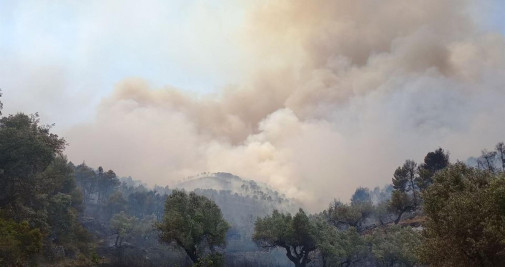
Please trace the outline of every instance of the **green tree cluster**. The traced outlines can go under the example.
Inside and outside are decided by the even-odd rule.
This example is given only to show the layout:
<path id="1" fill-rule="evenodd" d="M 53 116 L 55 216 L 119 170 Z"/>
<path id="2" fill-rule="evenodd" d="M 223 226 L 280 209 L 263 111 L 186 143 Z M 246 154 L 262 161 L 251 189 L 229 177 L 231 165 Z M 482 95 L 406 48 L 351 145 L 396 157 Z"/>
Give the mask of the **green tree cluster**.
<path id="1" fill-rule="evenodd" d="M 262 218 L 258 218 L 255 224 L 255 229 L 253 239 L 261 248 L 272 248 L 279 247 L 286 250 L 286 256 L 294 263 L 296 267 L 302 267 L 311 262 L 310 255 L 317 248 L 316 239 L 316 229 L 302 209 L 301 208 L 295 216 L 288 214 L 282 214 L 275 210 L 272 215 Z"/>
<path id="2" fill-rule="evenodd" d="M 167 199 L 165 203 L 165 211 L 162 221 L 156 224 L 156 227 L 160 233 L 159 237 L 161 241 L 169 244 L 174 243 L 185 251 L 193 263 L 202 265 L 204 261 L 210 259 L 213 264 L 217 264 L 215 259 L 219 258 L 217 254 L 216 248 L 225 245 L 225 235 L 230 226 L 223 218 L 221 211 L 217 205 L 206 197 L 197 195 L 193 192 L 187 194 L 186 192 L 175 190 Z"/>
<path id="3" fill-rule="evenodd" d="M 419 261 L 417 253 L 422 241 L 420 233 L 409 227 L 401 227 L 395 224 L 394 226 L 377 229 L 368 237 L 368 241 L 371 245 L 371 251 L 374 257 L 380 266 L 415 266 Z"/>
<path id="4" fill-rule="evenodd" d="M 14 265 L 26 259 L 29 253 L 43 255 L 45 260 L 51 262 L 66 257 L 75 257 L 79 254 L 88 254 L 90 249 L 89 238 L 77 219 L 81 205 L 82 196 L 75 185 L 72 168 L 62 153 L 65 146 L 65 140 L 50 132 L 50 126 L 41 125 L 37 114 L 30 116 L 21 113 L 0 118 L 0 218 L 4 221 L 3 228 L 13 240 L 19 237 L 31 237 L 25 239 L 33 241 L 33 246 L 27 246 L 24 253 L 2 253 L 2 261 L 7 265 Z M 19 242 L 11 242 L 1 248 L 4 251 L 17 250 Z M 39 242 L 37 233 L 43 238 Z M 35 249 L 41 243 L 42 247 Z"/>
<path id="5" fill-rule="evenodd" d="M 396 219 L 394 221 L 395 225 L 399 223 L 404 213 L 419 210 L 422 202 L 421 192 L 425 190 L 433 183 L 432 178 L 437 172 L 449 166 L 449 154 L 445 152 L 441 147 L 433 152 L 429 152 L 425 157 L 423 163 L 418 166 L 413 160 L 406 160 L 404 164 L 395 170 L 392 180 L 392 184 L 394 189 L 389 204 L 389 210 L 397 215 Z"/>
<path id="6" fill-rule="evenodd" d="M 322 218 L 317 216 L 314 221 L 317 231 L 317 248 L 321 255 L 322 264 L 324 267 L 329 266 L 348 266 L 360 260 L 367 254 L 368 248 L 364 238 L 359 234 L 355 227 L 351 227 L 345 230 L 340 230 L 335 227 Z"/>
<path id="7" fill-rule="evenodd" d="M 423 193 L 424 203 L 424 212 L 427 217 L 423 234 L 425 239 L 421 246 L 420 255 L 423 262 L 430 264 L 442 266 L 505 266 L 505 178 L 503 173 L 495 174 L 489 171 L 478 170 L 467 166 L 462 163 L 457 163 L 434 175 L 434 183 Z"/>
<path id="8" fill-rule="evenodd" d="M 343 203 L 339 201 L 335 201 L 330 205 L 328 209 L 323 212 L 330 222 L 336 227 L 342 228 L 353 227 L 360 232 L 364 229 L 363 224 L 366 219 L 373 213 L 373 206 L 371 200 L 367 199 L 369 200 L 363 201 L 353 201 L 349 204 Z"/>
<path id="9" fill-rule="evenodd" d="M 269 249 L 277 247 L 285 249 L 287 257 L 297 266 L 305 266 L 313 261 L 318 266 L 359 266 L 373 263 L 377 266 L 413 266 L 419 262 L 417 251 L 422 240 L 420 232 L 409 227 L 401 227 L 397 225 L 376 227 L 360 233 L 355 227 L 351 226 L 344 228 L 335 226 L 324 214 L 309 217 L 301 210 L 293 217 L 289 214 L 283 214 L 275 211 L 270 215 L 256 220 L 254 239 L 261 247 Z M 304 227 L 294 227 L 297 216 L 302 219 Z"/>
<path id="10" fill-rule="evenodd" d="M 42 247 L 42 234 L 40 229 L 30 227 L 27 221 L 17 223 L 11 220 L 7 220 L 0 218 L 0 266 L 14 266 L 35 265 L 35 257 L 40 251 Z"/>
<path id="11" fill-rule="evenodd" d="M 84 163 L 82 163 L 75 168 L 75 179 L 80 188 L 82 188 L 84 199 L 86 203 L 92 202 L 99 207 L 104 206 L 107 202 L 112 193 L 114 193 L 117 186 L 119 186 L 120 182 L 116 175 L 114 171 L 110 170 L 106 171 L 100 166 L 96 171 L 91 168 Z"/>

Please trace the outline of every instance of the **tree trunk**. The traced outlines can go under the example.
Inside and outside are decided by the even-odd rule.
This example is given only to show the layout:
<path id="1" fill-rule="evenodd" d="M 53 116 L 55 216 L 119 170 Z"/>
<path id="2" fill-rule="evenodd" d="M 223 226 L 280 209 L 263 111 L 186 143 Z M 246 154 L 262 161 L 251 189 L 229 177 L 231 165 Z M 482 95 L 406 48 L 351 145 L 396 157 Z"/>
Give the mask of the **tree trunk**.
<path id="1" fill-rule="evenodd" d="M 197 263 L 199 258 L 198 259 L 198 255 L 197 255 L 195 250 L 185 249 L 186 252 L 188 256 L 189 256 L 193 263 Z"/>
<path id="2" fill-rule="evenodd" d="M 288 246 L 284 247 L 286 250 L 286 255 L 295 265 L 295 267 L 305 267 L 306 265 L 306 260 L 303 259 L 303 255 L 302 257 L 295 256 L 293 255 L 290 247 Z M 295 252 L 296 254 L 296 248 L 294 248 Z"/>
<path id="3" fill-rule="evenodd" d="M 499 143 L 496 148 L 497 148 L 498 153 L 499 152 L 502 165 L 502 171 L 505 171 L 505 148 L 503 143 Z"/>
<path id="4" fill-rule="evenodd" d="M 410 180 L 412 190 L 414 199 L 414 207 L 417 208 L 418 201 L 417 198 L 416 191 L 414 183 L 414 177 L 412 176 Z"/>
<path id="5" fill-rule="evenodd" d="M 401 218 L 403 214 L 407 209 L 408 208 L 406 208 L 402 210 L 398 216 L 397 219 L 395 219 L 394 223 L 395 225 L 398 224 L 401 219 Z"/>

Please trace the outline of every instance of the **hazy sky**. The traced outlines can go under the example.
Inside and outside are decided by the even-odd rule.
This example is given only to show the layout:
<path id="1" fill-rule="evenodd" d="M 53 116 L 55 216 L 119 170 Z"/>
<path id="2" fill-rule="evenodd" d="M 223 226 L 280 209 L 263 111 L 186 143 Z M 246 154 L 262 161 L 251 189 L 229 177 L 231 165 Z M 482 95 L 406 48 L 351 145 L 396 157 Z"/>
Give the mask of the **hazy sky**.
<path id="1" fill-rule="evenodd" d="M 184 177 L 206 171 L 225 171 L 267 183 L 287 194 L 304 200 L 310 207 L 323 208 L 333 198 L 348 199 L 355 187 L 382 185 L 389 182 L 394 168 L 410 157 L 419 162 L 425 154 L 440 146 L 450 150 L 452 159 L 464 159 L 505 139 L 504 108 L 505 86 L 505 2 L 498 0 L 469 1 L 465 0 L 374 0 L 304 1 L 300 0 L 214 1 L 193 0 L 147 1 L 16 1 L 0 0 L 0 87 L 3 91 L 4 113 L 39 112 L 44 122 L 56 124 L 55 130 L 70 142 L 67 152 L 71 160 L 114 169 L 121 175 L 131 175 L 150 184 L 170 184 Z"/>
<path id="2" fill-rule="evenodd" d="M 233 34 L 242 27 L 245 4 L 240 5 L 234 1 L 213 1 L 183 0 L 161 1 L 150 0 L 142 1 L 10 1 L 0 0 L 0 51 L 3 63 L 0 69 L 2 87 L 5 93 L 5 111 L 39 111 L 44 117 L 60 126 L 67 126 L 81 120 L 90 118 L 101 98 L 110 94 L 116 83 L 127 77 L 142 77 L 155 86 L 171 85 L 185 90 L 199 93 L 214 92 L 227 84 L 239 82 L 240 70 L 236 68 L 241 58 Z"/>

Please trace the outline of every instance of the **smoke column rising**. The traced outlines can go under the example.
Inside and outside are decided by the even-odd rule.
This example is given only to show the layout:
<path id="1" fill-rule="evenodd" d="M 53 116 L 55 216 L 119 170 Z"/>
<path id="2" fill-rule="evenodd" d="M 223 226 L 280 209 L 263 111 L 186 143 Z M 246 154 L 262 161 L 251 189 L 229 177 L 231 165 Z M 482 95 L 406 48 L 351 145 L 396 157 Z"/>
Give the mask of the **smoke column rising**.
<path id="1" fill-rule="evenodd" d="M 482 30 L 469 11 L 475 2 L 456 0 L 417 0 L 413 1 L 395 0 L 351 0 L 278 1 L 260 1 L 248 10 L 242 30 L 234 36 L 244 56 L 241 69 L 248 70 L 242 83 L 229 86 L 212 95 L 196 96 L 173 87 L 153 88 L 145 80 L 134 78 L 120 82 L 113 93 L 101 102 L 94 121 L 74 127 L 65 134 L 71 145 L 67 151 L 72 161 L 84 160 L 91 165 L 103 165 L 151 184 L 167 184 L 205 171 L 214 172 L 223 171 L 264 182 L 286 194 L 304 201 L 313 210 L 324 208 L 334 197 L 347 201 L 357 186 L 375 186 L 389 183 L 394 169 L 406 159 L 421 161 L 424 155 L 440 146 L 450 150 L 452 160 L 465 158 L 504 139 L 505 91 L 505 43 L 502 35 Z"/>

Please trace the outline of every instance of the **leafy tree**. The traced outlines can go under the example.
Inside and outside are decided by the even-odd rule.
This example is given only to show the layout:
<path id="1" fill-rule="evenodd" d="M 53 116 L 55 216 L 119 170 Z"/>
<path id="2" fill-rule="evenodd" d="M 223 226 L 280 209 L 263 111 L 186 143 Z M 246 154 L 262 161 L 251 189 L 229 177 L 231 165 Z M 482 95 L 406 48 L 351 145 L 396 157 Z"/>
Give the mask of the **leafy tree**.
<path id="1" fill-rule="evenodd" d="M 340 228 L 355 227 L 359 231 L 363 231 L 363 223 L 369 216 L 373 214 L 373 206 L 371 200 L 366 201 L 355 201 L 350 204 L 345 204 L 338 201 L 334 201 L 330 206 L 327 211 L 323 212 L 331 223 L 335 226 Z"/>
<path id="2" fill-rule="evenodd" d="M 324 220 L 320 218 L 315 218 L 315 226 L 317 230 L 317 246 L 322 258 L 323 266 L 349 266 L 358 262 L 366 256 L 368 248 L 364 240 L 354 227 L 348 228 L 347 230 L 341 231 L 329 224 Z"/>
<path id="3" fill-rule="evenodd" d="M 430 185 L 433 183 L 432 178 L 435 173 L 445 168 L 449 165 L 449 154 L 445 152 L 442 148 L 439 148 L 433 152 L 429 152 L 424 159 L 424 163 L 420 164 L 418 169 L 419 175 L 416 180 L 417 186 L 422 190 L 426 189 Z"/>
<path id="4" fill-rule="evenodd" d="M 337 228 L 329 224 L 325 219 L 321 218 L 316 218 L 315 221 L 316 233 L 317 247 L 322 257 L 323 267 L 329 266 L 338 260 L 333 259 L 339 257 L 338 237 L 338 232 Z"/>
<path id="5" fill-rule="evenodd" d="M 497 155 L 501 163 L 501 167 L 503 172 L 505 172 L 505 146 L 503 142 L 501 142 L 496 145 L 496 149 Z"/>
<path id="6" fill-rule="evenodd" d="M 217 205 L 206 197 L 200 196 L 193 193 L 188 194 L 183 191 L 175 190 L 167 199 L 165 203 L 165 210 L 163 219 L 160 223 L 156 224 L 156 228 L 160 231 L 160 241 L 167 243 L 174 243 L 181 247 L 195 264 L 201 259 L 208 248 L 214 254 L 216 246 L 221 246 L 225 245 L 225 235 L 229 227 L 228 223 L 224 220 L 221 211 Z"/>
<path id="7" fill-rule="evenodd" d="M 110 221 L 110 225 L 112 229 L 116 235 L 115 246 L 117 247 L 121 247 L 124 240 L 129 235 L 133 232 L 138 224 L 138 218 L 132 216 L 128 216 L 125 212 L 121 212 L 116 214 L 112 217 Z"/>
<path id="8" fill-rule="evenodd" d="M 51 237 L 56 240 L 60 242 L 71 233 L 72 224 L 76 219 L 76 214 L 73 212 L 68 212 L 72 204 L 71 196 L 63 193 L 58 193 L 49 198 L 48 213 L 48 221 L 51 226 Z"/>
<path id="9" fill-rule="evenodd" d="M 394 212 L 397 216 L 397 217 L 394 221 L 395 225 L 399 223 L 402 217 L 402 215 L 406 212 L 414 210 L 414 205 L 412 200 L 407 193 L 398 190 L 394 190 L 392 194 L 391 198 L 389 202 L 389 211 Z"/>
<path id="10" fill-rule="evenodd" d="M 156 196 L 154 192 L 145 190 L 146 191 L 139 191 L 131 193 L 128 197 L 129 212 L 137 217 L 141 217 L 146 214 L 151 214 L 155 212 L 154 207 L 154 203 Z"/>
<path id="11" fill-rule="evenodd" d="M 125 210 L 127 202 L 126 201 L 123 197 L 122 193 L 118 191 L 117 191 L 110 195 L 108 202 L 107 202 L 105 211 L 109 214 L 115 214 Z"/>
<path id="12" fill-rule="evenodd" d="M 21 221 L 23 215 L 26 220 L 27 213 L 18 211 L 25 210 L 21 206 L 27 207 L 32 203 L 36 203 L 38 185 L 41 183 L 38 174 L 43 172 L 51 163 L 55 159 L 56 155 L 61 154 L 65 145 L 65 141 L 54 134 L 50 133 L 48 126 L 41 126 L 37 115 L 29 116 L 22 114 L 18 114 L 0 118 L 0 207 L 10 214 L 16 220 Z"/>
<path id="13" fill-rule="evenodd" d="M 505 266 L 505 177 L 501 174 L 494 174 L 490 172 L 471 168 L 466 166 L 462 163 L 458 163 L 435 174 L 433 185 L 428 188 L 423 195 L 425 200 L 424 212 L 427 217 L 423 234 L 425 238 L 420 251 L 420 257 L 425 263 L 443 266 Z"/>
<path id="14" fill-rule="evenodd" d="M 378 221 L 381 226 L 384 226 L 392 221 L 391 216 L 392 216 L 391 211 L 393 211 L 396 213 L 397 210 L 392 208 L 390 204 L 390 200 L 386 200 L 388 201 L 383 201 L 376 204 L 378 205 L 373 206 L 373 214 L 374 216 Z"/>
<path id="15" fill-rule="evenodd" d="M 351 203 L 364 203 L 373 201 L 371 199 L 370 192 L 368 188 L 360 187 L 358 188 L 357 188 L 355 192 L 351 198 Z"/>
<path id="16" fill-rule="evenodd" d="M 400 221 L 402 216 L 405 212 L 412 211 L 416 209 L 419 203 L 419 198 L 416 185 L 415 184 L 416 178 L 417 165 L 414 161 L 410 160 L 406 160 L 404 164 L 396 169 L 392 178 L 393 190 L 389 204 L 389 210 L 397 214 L 397 219 L 394 221 L 396 225 Z"/>
<path id="17" fill-rule="evenodd" d="M 301 208 L 294 217 L 289 214 L 284 214 L 280 213 L 276 210 L 273 211 L 272 215 L 257 219 L 255 225 L 253 239 L 260 247 L 269 249 L 276 247 L 284 248 L 286 251 L 286 256 L 298 267 L 306 266 L 307 263 L 311 262 L 310 253 L 316 250 L 316 229 L 302 209 Z"/>
<path id="18" fill-rule="evenodd" d="M 17 223 L 11 220 L 5 220 L 0 217 L 0 266 L 22 266 L 34 263 L 34 258 L 40 251 L 42 247 L 42 232 L 37 228 L 33 228 L 29 226 L 28 222 L 24 221 L 20 223 Z"/>
<path id="19" fill-rule="evenodd" d="M 225 260 L 222 254 L 218 253 L 213 253 L 206 255 L 206 256 L 199 259 L 198 262 L 193 266 L 196 267 L 213 267 L 224 266 Z"/>
<path id="20" fill-rule="evenodd" d="M 82 163 L 75 168 L 75 178 L 76 182 L 82 190 L 83 192 L 83 199 L 84 203 L 90 202 L 92 194 L 95 193 L 97 185 L 97 178 L 96 174 L 93 169 L 88 166 L 84 163 Z"/>
<path id="21" fill-rule="evenodd" d="M 84 230 L 77 220 L 78 212 L 81 208 L 81 196 L 79 191 L 75 186 L 72 167 L 62 153 L 65 146 L 65 141 L 54 134 L 50 133 L 50 126 L 40 125 L 38 115 L 18 114 L 0 118 L 0 218 L 20 225 L 27 221 L 29 228 L 41 232 L 43 247 L 41 251 L 46 260 L 56 260 L 55 248 L 63 249 L 64 254 L 72 255 L 89 252 L 89 240 Z M 14 241 L 11 247 L 5 248 L 16 250 Z M 21 226 L 17 228 L 12 229 L 25 229 Z"/>
<path id="22" fill-rule="evenodd" d="M 411 192 L 413 198 L 413 202 L 415 208 L 418 203 L 417 189 L 415 185 L 416 173 L 416 169 L 417 165 L 414 161 L 410 160 L 406 160 L 403 166 L 397 168 L 394 173 L 392 181 L 395 190 L 401 192 Z"/>
<path id="23" fill-rule="evenodd" d="M 417 251 L 421 243 L 421 234 L 409 227 L 402 227 L 395 225 L 394 226 L 377 229 L 368 237 L 368 239 L 371 245 L 371 251 L 374 257 L 381 266 L 396 266 L 400 265 L 405 266 L 414 266 L 417 262 L 418 264 Z"/>
<path id="24" fill-rule="evenodd" d="M 97 177 L 96 184 L 97 182 L 98 203 L 100 204 L 104 204 L 106 200 L 108 200 L 109 195 L 113 192 L 114 188 L 118 186 L 120 184 L 119 180 L 113 170 L 108 170 L 106 173 L 101 166 L 98 169 Z"/>
<path id="25" fill-rule="evenodd" d="M 487 170 L 490 172 L 494 172 L 496 171 L 495 160 L 497 153 L 496 151 L 491 151 L 483 150 L 482 153 L 481 157 L 477 160 L 478 166 L 480 169 Z"/>

